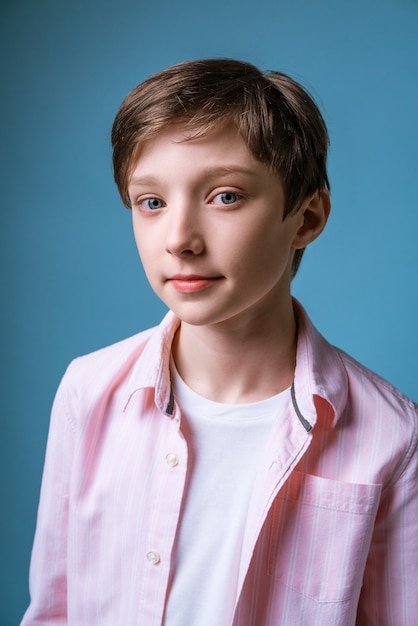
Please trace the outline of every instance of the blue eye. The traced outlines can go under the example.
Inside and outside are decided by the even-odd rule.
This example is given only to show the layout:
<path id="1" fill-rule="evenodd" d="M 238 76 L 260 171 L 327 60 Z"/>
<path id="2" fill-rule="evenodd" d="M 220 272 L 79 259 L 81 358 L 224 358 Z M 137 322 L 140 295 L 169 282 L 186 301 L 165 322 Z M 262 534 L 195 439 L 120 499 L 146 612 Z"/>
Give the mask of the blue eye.
<path id="1" fill-rule="evenodd" d="M 147 198 L 141 202 L 141 205 L 146 209 L 151 211 L 161 209 L 164 205 L 163 201 L 161 199 L 157 198 Z"/>
<path id="2" fill-rule="evenodd" d="M 214 203 L 219 203 L 225 205 L 230 205 L 236 203 L 239 198 L 238 194 L 237 194 L 233 192 L 224 192 L 217 194 L 214 199 Z M 219 202 L 216 202 L 217 199 L 219 199 Z"/>

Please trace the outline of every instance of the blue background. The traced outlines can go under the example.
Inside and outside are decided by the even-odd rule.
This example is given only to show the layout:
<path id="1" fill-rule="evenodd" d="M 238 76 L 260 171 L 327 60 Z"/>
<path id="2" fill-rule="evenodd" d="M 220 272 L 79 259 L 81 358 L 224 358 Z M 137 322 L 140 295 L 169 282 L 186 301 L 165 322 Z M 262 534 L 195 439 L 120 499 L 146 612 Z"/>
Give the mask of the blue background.
<path id="1" fill-rule="evenodd" d="M 164 1 L 102 0 L 2 0 L 0 7 L 1 111 L 1 349 L 1 536 L 0 626 L 16 624 L 28 603 L 27 578 L 51 402 L 66 365 L 74 356 L 99 348 L 158 322 L 165 310 L 146 284 L 135 248 L 128 211 L 122 207 L 112 180 L 109 132 L 115 112 L 126 93 L 148 75 L 176 62 L 202 57 L 229 56 L 249 60 L 264 69 L 281 69 L 302 82 L 315 96 L 328 123 L 332 144 L 329 163 L 334 209 L 325 234 L 308 250 L 293 288 L 322 332 L 332 341 L 416 399 L 418 391 L 415 357 L 417 348 L 418 116 L 418 0 L 272 0 L 215 0 L 202 4 L 193 0 Z"/>

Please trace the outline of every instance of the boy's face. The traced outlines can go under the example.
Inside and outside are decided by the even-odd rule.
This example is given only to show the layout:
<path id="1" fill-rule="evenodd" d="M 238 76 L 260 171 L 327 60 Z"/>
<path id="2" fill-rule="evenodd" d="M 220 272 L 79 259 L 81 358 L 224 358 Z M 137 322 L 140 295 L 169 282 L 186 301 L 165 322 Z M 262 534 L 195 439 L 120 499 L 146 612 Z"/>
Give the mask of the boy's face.
<path id="1" fill-rule="evenodd" d="M 284 205 L 284 191 L 280 179 L 253 157 L 235 127 L 223 127 L 204 137 L 185 141 L 185 135 L 181 128 L 171 127 L 145 144 L 134 167 L 129 186 L 136 243 L 148 280 L 159 297 L 182 321 L 195 325 L 207 325 L 230 322 L 250 322 L 266 313 L 276 315 L 277 309 L 290 297 L 290 268 L 296 234 L 304 219 L 299 212 L 282 220 Z"/>

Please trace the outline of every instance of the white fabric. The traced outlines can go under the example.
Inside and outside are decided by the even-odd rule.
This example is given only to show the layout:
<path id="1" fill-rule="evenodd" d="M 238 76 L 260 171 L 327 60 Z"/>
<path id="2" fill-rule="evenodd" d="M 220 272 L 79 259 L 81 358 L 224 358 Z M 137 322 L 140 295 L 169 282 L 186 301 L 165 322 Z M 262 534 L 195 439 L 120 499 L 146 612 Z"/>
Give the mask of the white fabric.
<path id="1" fill-rule="evenodd" d="M 173 572 L 165 616 L 165 626 L 223 626 L 231 623 L 234 606 L 230 603 L 236 594 L 232 591 L 236 586 L 245 519 L 258 461 L 265 447 L 271 426 L 276 419 L 280 419 L 281 407 L 285 405 L 289 390 L 263 401 L 240 405 L 233 405 L 214 402 L 200 396 L 190 389 L 179 376 L 172 364 L 172 375 L 175 398 L 182 415 L 182 429 L 188 444 L 189 455 L 188 474 L 189 485 L 181 519 L 174 558 Z"/>

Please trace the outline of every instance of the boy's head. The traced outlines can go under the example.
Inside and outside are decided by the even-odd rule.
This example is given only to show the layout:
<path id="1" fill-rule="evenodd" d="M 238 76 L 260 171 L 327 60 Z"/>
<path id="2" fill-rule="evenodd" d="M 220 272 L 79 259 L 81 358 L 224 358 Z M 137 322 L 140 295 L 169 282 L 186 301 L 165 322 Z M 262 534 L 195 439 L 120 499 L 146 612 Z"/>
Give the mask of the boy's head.
<path id="1" fill-rule="evenodd" d="M 298 210 L 304 199 L 316 191 L 329 188 L 326 164 L 329 140 L 326 126 L 318 108 L 308 93 L 296 82 L 286 75 L 278 72 L 263 73 L 251 64 L 229 59 L 209 59 L 181 63 L 155 74 L 136 87 L 125 99 L 116 116 L 112 130 L 114 177 L 124 204 L 130 208 L 128 192 L 129 180 L 142 146 L 169 126 L 180 125 L 186 129 L 188 136 L 199 137 L 224 124 L 232 124 L 236 126 L 253 156 L 281 178 L 285 192 L 285 216 Z M 296 250 L 293 261 L 292 274 L 296 273 L 304 250 Z"/>

